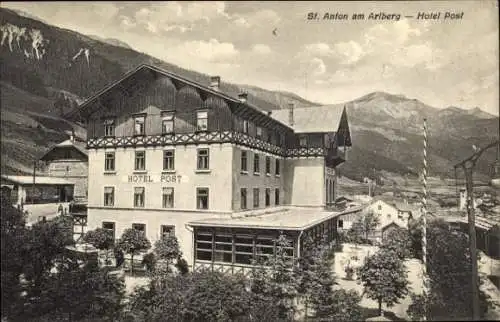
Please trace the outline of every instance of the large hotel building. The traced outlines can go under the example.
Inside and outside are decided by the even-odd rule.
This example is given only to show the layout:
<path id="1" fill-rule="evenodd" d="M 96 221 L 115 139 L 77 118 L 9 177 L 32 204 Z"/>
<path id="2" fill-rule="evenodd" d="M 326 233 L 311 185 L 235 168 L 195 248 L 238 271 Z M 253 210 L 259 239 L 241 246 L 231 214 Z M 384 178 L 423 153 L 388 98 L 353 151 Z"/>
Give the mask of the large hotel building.
<path id="1" fill-rule="evenodd" d="M 336 217 L 340 214 L 327 207 L 334 201 L 336 192 L 336 167 L 345 161 L 345 153 L 351 142 L 347 116 L 344 107 L 322 110 L 294 108 L 266 112 L 247 102 L 246 93 L 233 98 L 219 90 L 220 77 L 212 77 L 210 86 L 205 86 L 149 65 L 142 65 L 86 100 L 71 116 L 86 126 L 89 169 L 88 186 L 88 229 L 102 227 L 111 231 L 117 239 L 126 228 L 142 230 L 152 242 L 167 234 L 174 234 L 178 239 L 184 256 L 192 268 L 215 266 L 225 269 L 246 269 L 253 258 L 271 255 L 274 250 L 274 239 L 282 232 L 291 240 L 290 257 L 300 256 L 301 240 L 305 233 L 318 237 L 326 235 L 333 240 L 336 230 Z"/>

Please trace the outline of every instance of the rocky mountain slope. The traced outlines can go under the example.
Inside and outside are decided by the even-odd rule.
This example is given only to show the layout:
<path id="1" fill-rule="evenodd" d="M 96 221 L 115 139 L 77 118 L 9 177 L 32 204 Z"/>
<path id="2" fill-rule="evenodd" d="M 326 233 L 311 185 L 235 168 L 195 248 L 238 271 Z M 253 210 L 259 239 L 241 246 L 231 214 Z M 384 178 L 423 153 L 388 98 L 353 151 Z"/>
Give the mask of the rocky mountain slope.
<path id="1" fill-rule="evenodd" d="M 66 132 L 74 128 L 84 137 L 85 131 L 60 116 L 103 87 L 119 78 L 125 73 L 142 63 L 152 64 L 203 84 L 208 84 L 210 75 L 184 69 L 136 51 L 120 41 L 102 39 L 98 36 L 87 36 L 68 30 L 61 29 L 6 9 L 0 9 L 0 76 L 2 171 L 29 173 L 33 166 L 33 161 L 52 145 L 67 138 Z M 354 146 L 349 155 L 349 161 L 341 167 L 341 173 L 360 181 L 365 176 L 390 172 L 399 175 L 416 174 L 420 171 L 422 139 L 421 121 L 424 116 L 429 119 L 431 175 L 451 176 L 453 164 L 472 153 L 472 144 L 480 146 L 492 141 L 498 133 L 498 119 L 480 110 L 463 110 L 455 107 L 439 110 L 417 100 L 398 95 L 376 92 L 346 103 L 352 130 Z M 266 110 L 285 108 L 290 101 L 299 107 L 319 105 L 291 93 L 270 91 L 253 86 L 230 84 L 222 80 L 221 91 L 236 97 L 241 91 L 248 91 L 249 102 Z M 484 176 L 489 172 L 489 163 L 495 159 L 495 153 L 488 153 L 481 160 L 477 167 Z"/>

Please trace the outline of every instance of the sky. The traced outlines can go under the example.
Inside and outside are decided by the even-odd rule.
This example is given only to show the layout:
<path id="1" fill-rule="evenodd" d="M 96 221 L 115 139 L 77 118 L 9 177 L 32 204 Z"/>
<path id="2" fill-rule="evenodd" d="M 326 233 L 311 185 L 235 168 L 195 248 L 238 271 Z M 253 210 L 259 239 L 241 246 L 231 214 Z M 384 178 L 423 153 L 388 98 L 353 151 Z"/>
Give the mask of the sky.
<path id="1" fill-rule="evenodd" d="M 437 108 L 452 106 L 467 108 L 478 107 L 494 115 L 499 115 L 499 22 L 497 1 L 481 1 L 341 2 L 201 2 L 2 2 L 1 6 L 21 10 L 54 25 L 89 35 L 119 39 L 137 50 L 183 67 L 212 75 L 219 75 L 224 81 L 292 92 L 312 101 L 325 104 L 343 103 L 375 91 L 383 91 L 418 99 Z M 399 19 L 368 19 L 369 13 L 400 14 Z M 416 19 L 418 13 L 441 13 L 439 19 Z M 348 20 L 323 19 L 325 14 L 348 14 Z M 364 13 L 365 20 L 352 20 L 354 13 Z M 446 12 L 455 14 L 459 19 L 444 19 Z M 308 20 L 308 13 L 317 13 L 317 19 Z"/>

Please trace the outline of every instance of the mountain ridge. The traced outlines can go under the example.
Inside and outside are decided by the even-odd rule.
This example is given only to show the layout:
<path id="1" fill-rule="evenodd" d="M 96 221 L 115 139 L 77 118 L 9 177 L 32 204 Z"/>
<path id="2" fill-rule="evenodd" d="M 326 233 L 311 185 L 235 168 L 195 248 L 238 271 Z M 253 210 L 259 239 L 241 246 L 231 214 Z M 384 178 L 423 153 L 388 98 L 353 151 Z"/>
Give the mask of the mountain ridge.
<path id="1" fill-rule="evenodd" d="M 73 31 L 52 26 L 0 7 L 0 26 L 10 24 L 17 35 L 25 29 L 29 36 L 25 43 L 4 43 L 0 46 L 2 122 L 2 171 L 12 171 L 17 168 L 30 168 L 33 160 L 50 146 L 67 138 L 68 127 L 78 128 L 60 116 L 109 84 L 121 78 L 127 72 L 142 64 L 150 64 L 204 85 L 209 85 L 210 76 L 180 67 L 134 50 L 96 39 Z M 418 175 L 421 165 L 422 118 L 427 117 L 429 125 L 429 154 L 432 173 L 442 176 L 452 176 L 453 162 L 472 152 L 472 144 L 480 146 L 498 136 L 498 122 L 495 116 L 486 119 L 479 111 L 448 110 L 445 117 L 439 117 L 439 109 L 403 95 L 380 92 L 372 92 L 346 103 L 354 145 L 348 161 L 339 168 L 342 173 L 351 178 L 358 180 L 373 173 L 374 168 L 379 176 L 386 171 L 402 176 L 409 174 Z M 248 92 L 248 102 L 267 111 L 286 107 L 290 101 L 297 107 L 313 108 L 323 105 L 305 99 L 294 93 L 268 90 L 253 85 L 233 84 L 222 81 L 220 90 L 234 98 L 242 91 Z M 488 162 L 495 158 L 490 154 L 485 154 L 484 159 L 477 163 L 481 176 L 488 173 Z M 33 40 L 38 40 L 36 49 L 31 49 Z"/>

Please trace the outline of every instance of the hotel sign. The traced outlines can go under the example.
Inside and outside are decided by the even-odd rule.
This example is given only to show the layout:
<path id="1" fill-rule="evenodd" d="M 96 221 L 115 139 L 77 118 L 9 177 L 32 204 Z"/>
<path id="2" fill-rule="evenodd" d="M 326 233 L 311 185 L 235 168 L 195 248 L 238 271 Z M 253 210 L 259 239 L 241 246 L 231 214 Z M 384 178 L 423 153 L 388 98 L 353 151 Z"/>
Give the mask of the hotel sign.
<path id="1" fill-rule="evenodd" d="M 172 174 L 151 175 L 133 174 L 134 175 L 129 175 L 125 178 L 126 180 L 125 181 L 129 183 L 178 183 L 185 182 L 187 178 L 180 175 Z"/>

